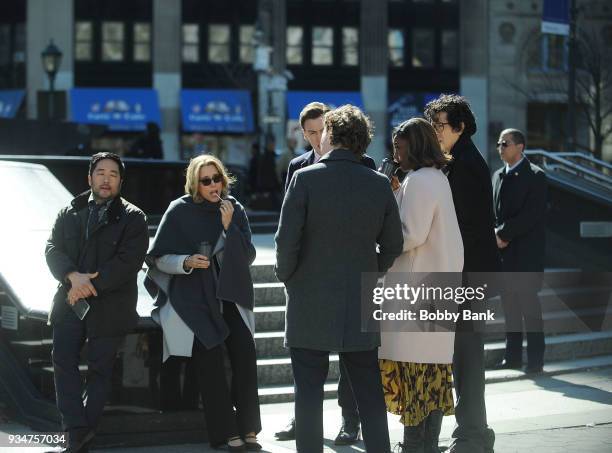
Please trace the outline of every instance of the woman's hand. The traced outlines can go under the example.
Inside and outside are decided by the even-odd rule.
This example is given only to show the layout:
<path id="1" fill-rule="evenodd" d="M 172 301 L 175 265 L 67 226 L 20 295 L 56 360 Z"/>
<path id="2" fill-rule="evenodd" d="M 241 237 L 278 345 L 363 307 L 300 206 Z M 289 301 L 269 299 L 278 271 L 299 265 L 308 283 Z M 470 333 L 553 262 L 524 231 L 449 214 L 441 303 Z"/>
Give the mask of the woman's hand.
<path id="1" fill-rule="evenodd" d="M 392 189 L 394 192 L 398 190 L 399 189 L 401 185 L 397 176 L 392 176 L 391 181 L 391 185 Z"/>
<path id="2" fill-rule="evenodd" d="M 210 266 L 210 262 L 209 258 L 203 255 L 199 254 L 194 254 L 186 258 L 183 265 L 186 270 L 193 269 L 206 269 Z"/>
<path id="3" fill-rule="evenodd" d="M 230 200 L 222 200 L 220 206 L 223 228 L 227 231 L 231 223 L 234 211 L 234 207 Z"/>

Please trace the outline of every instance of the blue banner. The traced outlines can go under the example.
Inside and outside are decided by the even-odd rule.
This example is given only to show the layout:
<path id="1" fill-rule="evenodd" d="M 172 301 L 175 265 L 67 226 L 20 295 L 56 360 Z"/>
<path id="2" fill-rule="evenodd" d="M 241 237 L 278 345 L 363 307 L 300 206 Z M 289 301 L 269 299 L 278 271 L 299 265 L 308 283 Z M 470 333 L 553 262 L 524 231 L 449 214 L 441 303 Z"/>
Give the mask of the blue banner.
<path id="1" fill-rule="evenodd" d="M 22 102 L 25 92 L 24 90 L 0 90 L 0 118 L 14 118 Z"/>
<path id="2" fill-rule="evenodd" d="M 351 104 L 363 109 L 363 101 L 360 92 L 342 91 L 289 91 L 287 94 L 288 116 L 288 120 L 298 120 L 300 113 L 304 106 L 311 102 L 321 102 L 327 105 L 331 108 L 335 108 L 345 104 Z"/>
<path id="3" fill-rule="evenodd" d="M 250 92 L 246 90 L 223 90 L 219 89 L 201 90 L 194 90 L 186 89 L 181 91 L 181 106 L 183 130 L 189 132 L 216 132 L 239 133 L 254 133 L 254 126 L 252 106 Z"/>
<path id="4" fill-rule="evenodd" d="M 439 97 L 439 93 L 393 93 L 389 95 L 388 117 L 391 130 L 404 121 L 414 117 L 423 117 L 423 113 L 425 105 L 432 100 Z"/>
<path id="5" fill-rule="evenodd" d="M 70 92 L 71 114 L 72 121 L 80 123 L 107 125 L 110 130 L 123 131 L 138 131 L 145 130 L 148 122 L 160 124 L 160 115 L 157 92 L 152 89 L 93 88 L 72 88 Z"/>
<path id="6" fill-rule="evenodd" d="M 543 15 L 541 27 L 541 32 L 544 33 L 561 35 L 565 36 L 569 36 L 570 8 L 570 0 L 544 0 L 543 11 Z"/>

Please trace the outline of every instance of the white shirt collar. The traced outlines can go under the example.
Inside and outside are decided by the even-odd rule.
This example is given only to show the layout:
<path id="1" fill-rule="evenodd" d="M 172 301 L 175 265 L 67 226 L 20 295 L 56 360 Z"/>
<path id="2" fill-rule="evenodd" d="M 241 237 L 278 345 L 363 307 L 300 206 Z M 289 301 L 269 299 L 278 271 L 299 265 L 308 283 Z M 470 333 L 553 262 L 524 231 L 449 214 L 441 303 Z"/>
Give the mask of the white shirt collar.
<path id="1" fill-rule="evenodd" d="M 520 160 L 514 164 L 515 165 L 509 166 L 510 165 L 506 164 L 506 174 L 513 170 L 520 165 L 520 164 L 525 158 L 523 155 Z"/>

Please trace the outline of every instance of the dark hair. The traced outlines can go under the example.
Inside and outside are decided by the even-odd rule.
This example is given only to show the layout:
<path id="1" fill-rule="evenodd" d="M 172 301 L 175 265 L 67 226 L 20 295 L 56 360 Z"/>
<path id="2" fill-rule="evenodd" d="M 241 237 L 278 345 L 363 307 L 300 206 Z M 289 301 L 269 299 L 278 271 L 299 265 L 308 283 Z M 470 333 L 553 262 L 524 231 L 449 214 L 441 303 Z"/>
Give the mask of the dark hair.
<path id="1" fill-rule="evenodd" d="M 100 152 L 91 156 L 89 167 L 89 175 L 92 176 L 98 163 L 103 160 L 108 159 L 114 161 L 118 165 L 120 177 L 122 179 L 124 178 L 125 168 L 124 164 L 121 159 L 117 154 L 109 152 Z"/>
<path id="2" fill-rule="evenodd" d="M 513 142 L 518 145 L 518 144 L 522 144 L 523 146 L 523 150 L 526 146 L 526 141 L 523 132 L 517 129 L 511 128 L 510 128 L 503 130 L 500 134 L 500 136 L 505 135 L 510 135 L 512 139 Z"/>
<path id="3" fill-rule="evenodd" d="M 318 118 L 326 114 L 330 109 L 328 106 L 320 102 L 311 102 L 304 107 L 301 112 L 299 118 L 300 124 L 303 130 L 305 121 Z"/>
<path id="4" fill-rule="evenodd" d="M 392 135 L 394 143 L 398 138 L 407 142 L 407 155 L 402 157 L 402 163 L 410 169 L 416 169 L 424 167 L 434 167 L 438 169 L 442 168 L 452 160 L 451 156 L 444 153 L 441 149 L 435 132 L 431 124 L 422 118 L 412 118 L 405 121 L 395 128 Z"/>
<path id="5" fill-rule="evenodd" d="M 433 122 L 436 115 L 441 112 L 446 112 L 449 125 L 456 131 L 461 130 L 461 123 L 463 122 L 465 127 L 462 134 L 471 137 L 476 133 L 477 129 L 475 118 L 471 110 L 470 105 L 466 98 L 458 95 L 441 94 L 440 97 L 431 101 L 426 105 L 424 113 L 425 117 L 429 122 Z"/>
<path id="6" fill-rule="evenodd" d="M 359 108 L 352 105 L 344 105 L 326 113 L 324 119 L 325 128 L 330 136 L 330 144 L 340 146 L 351 151 L 361 157 L 365 152 L 372 139 L 373 133 L 373 127 L 370 120 Z"/>

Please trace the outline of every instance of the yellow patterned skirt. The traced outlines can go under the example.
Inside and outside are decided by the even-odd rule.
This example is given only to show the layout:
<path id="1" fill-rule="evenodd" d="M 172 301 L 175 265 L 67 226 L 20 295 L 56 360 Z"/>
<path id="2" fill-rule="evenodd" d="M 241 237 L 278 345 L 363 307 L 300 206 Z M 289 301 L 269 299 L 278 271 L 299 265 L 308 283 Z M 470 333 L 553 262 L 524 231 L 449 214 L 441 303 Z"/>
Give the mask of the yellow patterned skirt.
<path id="1" fill-rule="evenodd" d="M 379 365 L 381 372 L 385 401 L 388 412 L 401 416 L 400 421 L 404 426 L 416 426 L 428 416 L 432 410 L 441 410 L 444 415 L 453 415 L 454 411 L 452 368 L 451 364 L 426 364 L 406 362 L 398 362 L 381 358 Z"/>

